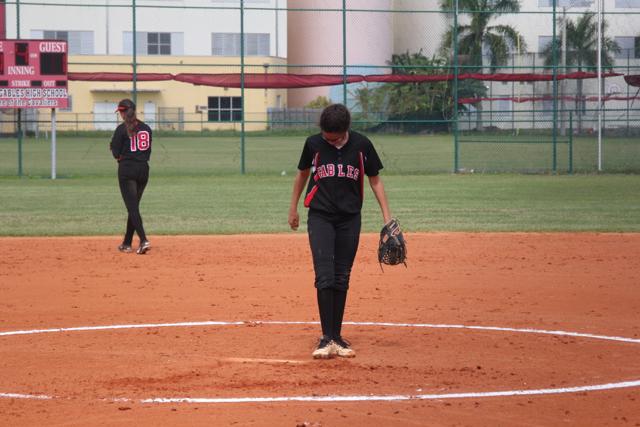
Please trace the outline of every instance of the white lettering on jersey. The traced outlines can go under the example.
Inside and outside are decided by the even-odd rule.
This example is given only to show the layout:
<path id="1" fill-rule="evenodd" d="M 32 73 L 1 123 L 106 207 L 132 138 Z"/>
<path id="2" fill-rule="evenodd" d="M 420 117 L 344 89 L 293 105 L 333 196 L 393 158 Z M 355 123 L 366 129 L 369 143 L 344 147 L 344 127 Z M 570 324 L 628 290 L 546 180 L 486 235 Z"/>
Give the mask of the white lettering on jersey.
<path id="1" fill-rule="evenodd" d="M 351 165 L 337 164 L 328 163 L 328 164 L 316 166 L 315 172 L 316 180 L 336 176 L 340 178 L 346 177 L 357 181 L 359 179 L 360 171 L 359 169 Z"/>

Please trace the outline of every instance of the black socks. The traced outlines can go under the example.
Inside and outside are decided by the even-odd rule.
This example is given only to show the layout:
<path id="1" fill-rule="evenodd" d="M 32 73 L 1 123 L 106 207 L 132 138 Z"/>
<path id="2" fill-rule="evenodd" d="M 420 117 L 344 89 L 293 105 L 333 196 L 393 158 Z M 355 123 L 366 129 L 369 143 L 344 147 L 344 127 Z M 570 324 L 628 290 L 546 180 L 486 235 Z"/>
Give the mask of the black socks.
<path id="1" fill-rule="evenodd" d="M 342 324 L 346 301 L 347 292 L 331 288 L 326 288 L 322 289 L 317 289 L 317 297 L 322 331 L 323 335 L 331 339 L 336 339 L 340 337 Z"/>
<path id="2" fill-rule="evenodd" d="M 333 310 L 334 308 L 333 317 L 333 338 L 336 339 L 341 337 L 341 330 L 342 324 L 346 301 L 347 292 L 335 289 L 333 289 L 333 304 L 334 302 Z"/>

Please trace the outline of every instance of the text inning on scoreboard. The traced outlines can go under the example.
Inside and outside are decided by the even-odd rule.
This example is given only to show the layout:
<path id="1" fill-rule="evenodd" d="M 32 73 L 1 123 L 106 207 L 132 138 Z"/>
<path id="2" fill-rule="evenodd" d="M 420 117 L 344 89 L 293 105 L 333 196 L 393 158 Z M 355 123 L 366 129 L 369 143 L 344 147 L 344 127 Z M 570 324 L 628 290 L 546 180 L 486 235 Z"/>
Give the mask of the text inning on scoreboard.
<path id="1" fill-rule="evenodd" d="M 28 40 L 0 40 L 0 93 L 0 108 L 66 108 L 68 104 L 67 69 L 67 42 L 58 40 Z"/>

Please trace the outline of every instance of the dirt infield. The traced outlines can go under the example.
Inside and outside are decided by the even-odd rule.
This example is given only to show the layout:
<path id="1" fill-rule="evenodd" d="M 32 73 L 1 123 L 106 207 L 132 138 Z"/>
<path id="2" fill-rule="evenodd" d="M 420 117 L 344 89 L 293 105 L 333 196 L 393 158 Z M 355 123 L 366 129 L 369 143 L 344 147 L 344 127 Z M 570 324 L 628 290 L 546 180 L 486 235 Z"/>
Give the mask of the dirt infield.
<path id="1" fill-rule="evenodd" d="M 343 334 L 357 351 L 356 359 L 315 361 L 309 357 L 319 335 L 312 267 L 305 233 L 285 235 L 154 237 L 152 252 L 144 256 L 117 253 L 118 238 L 0 238 L 0 425 L 137 425 L 371 426 L 510 425 L 640 425 L 640 234 L 409 233 L 409 267 L 386 267 L 383 273 L 375 258 L 376 235 L 364 235 L 353 272 Z M 201 400 L 149 400 L 184 398 Z"/>

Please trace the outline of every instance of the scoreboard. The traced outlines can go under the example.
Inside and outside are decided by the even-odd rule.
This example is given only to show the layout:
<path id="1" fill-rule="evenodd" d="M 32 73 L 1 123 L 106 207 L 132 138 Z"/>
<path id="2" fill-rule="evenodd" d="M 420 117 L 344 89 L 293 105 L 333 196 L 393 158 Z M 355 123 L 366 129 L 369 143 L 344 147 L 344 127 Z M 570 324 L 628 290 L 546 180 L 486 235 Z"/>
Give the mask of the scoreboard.
<path id="1" fill-rule="evenodd" d="M 68 107 L 67 64 L 68 47 L 66 41 L 56 40 L 37 40 L 25 39 L 23 40 L 0 40 L 0 109 L 15 108 L 64 108 Z"/>

